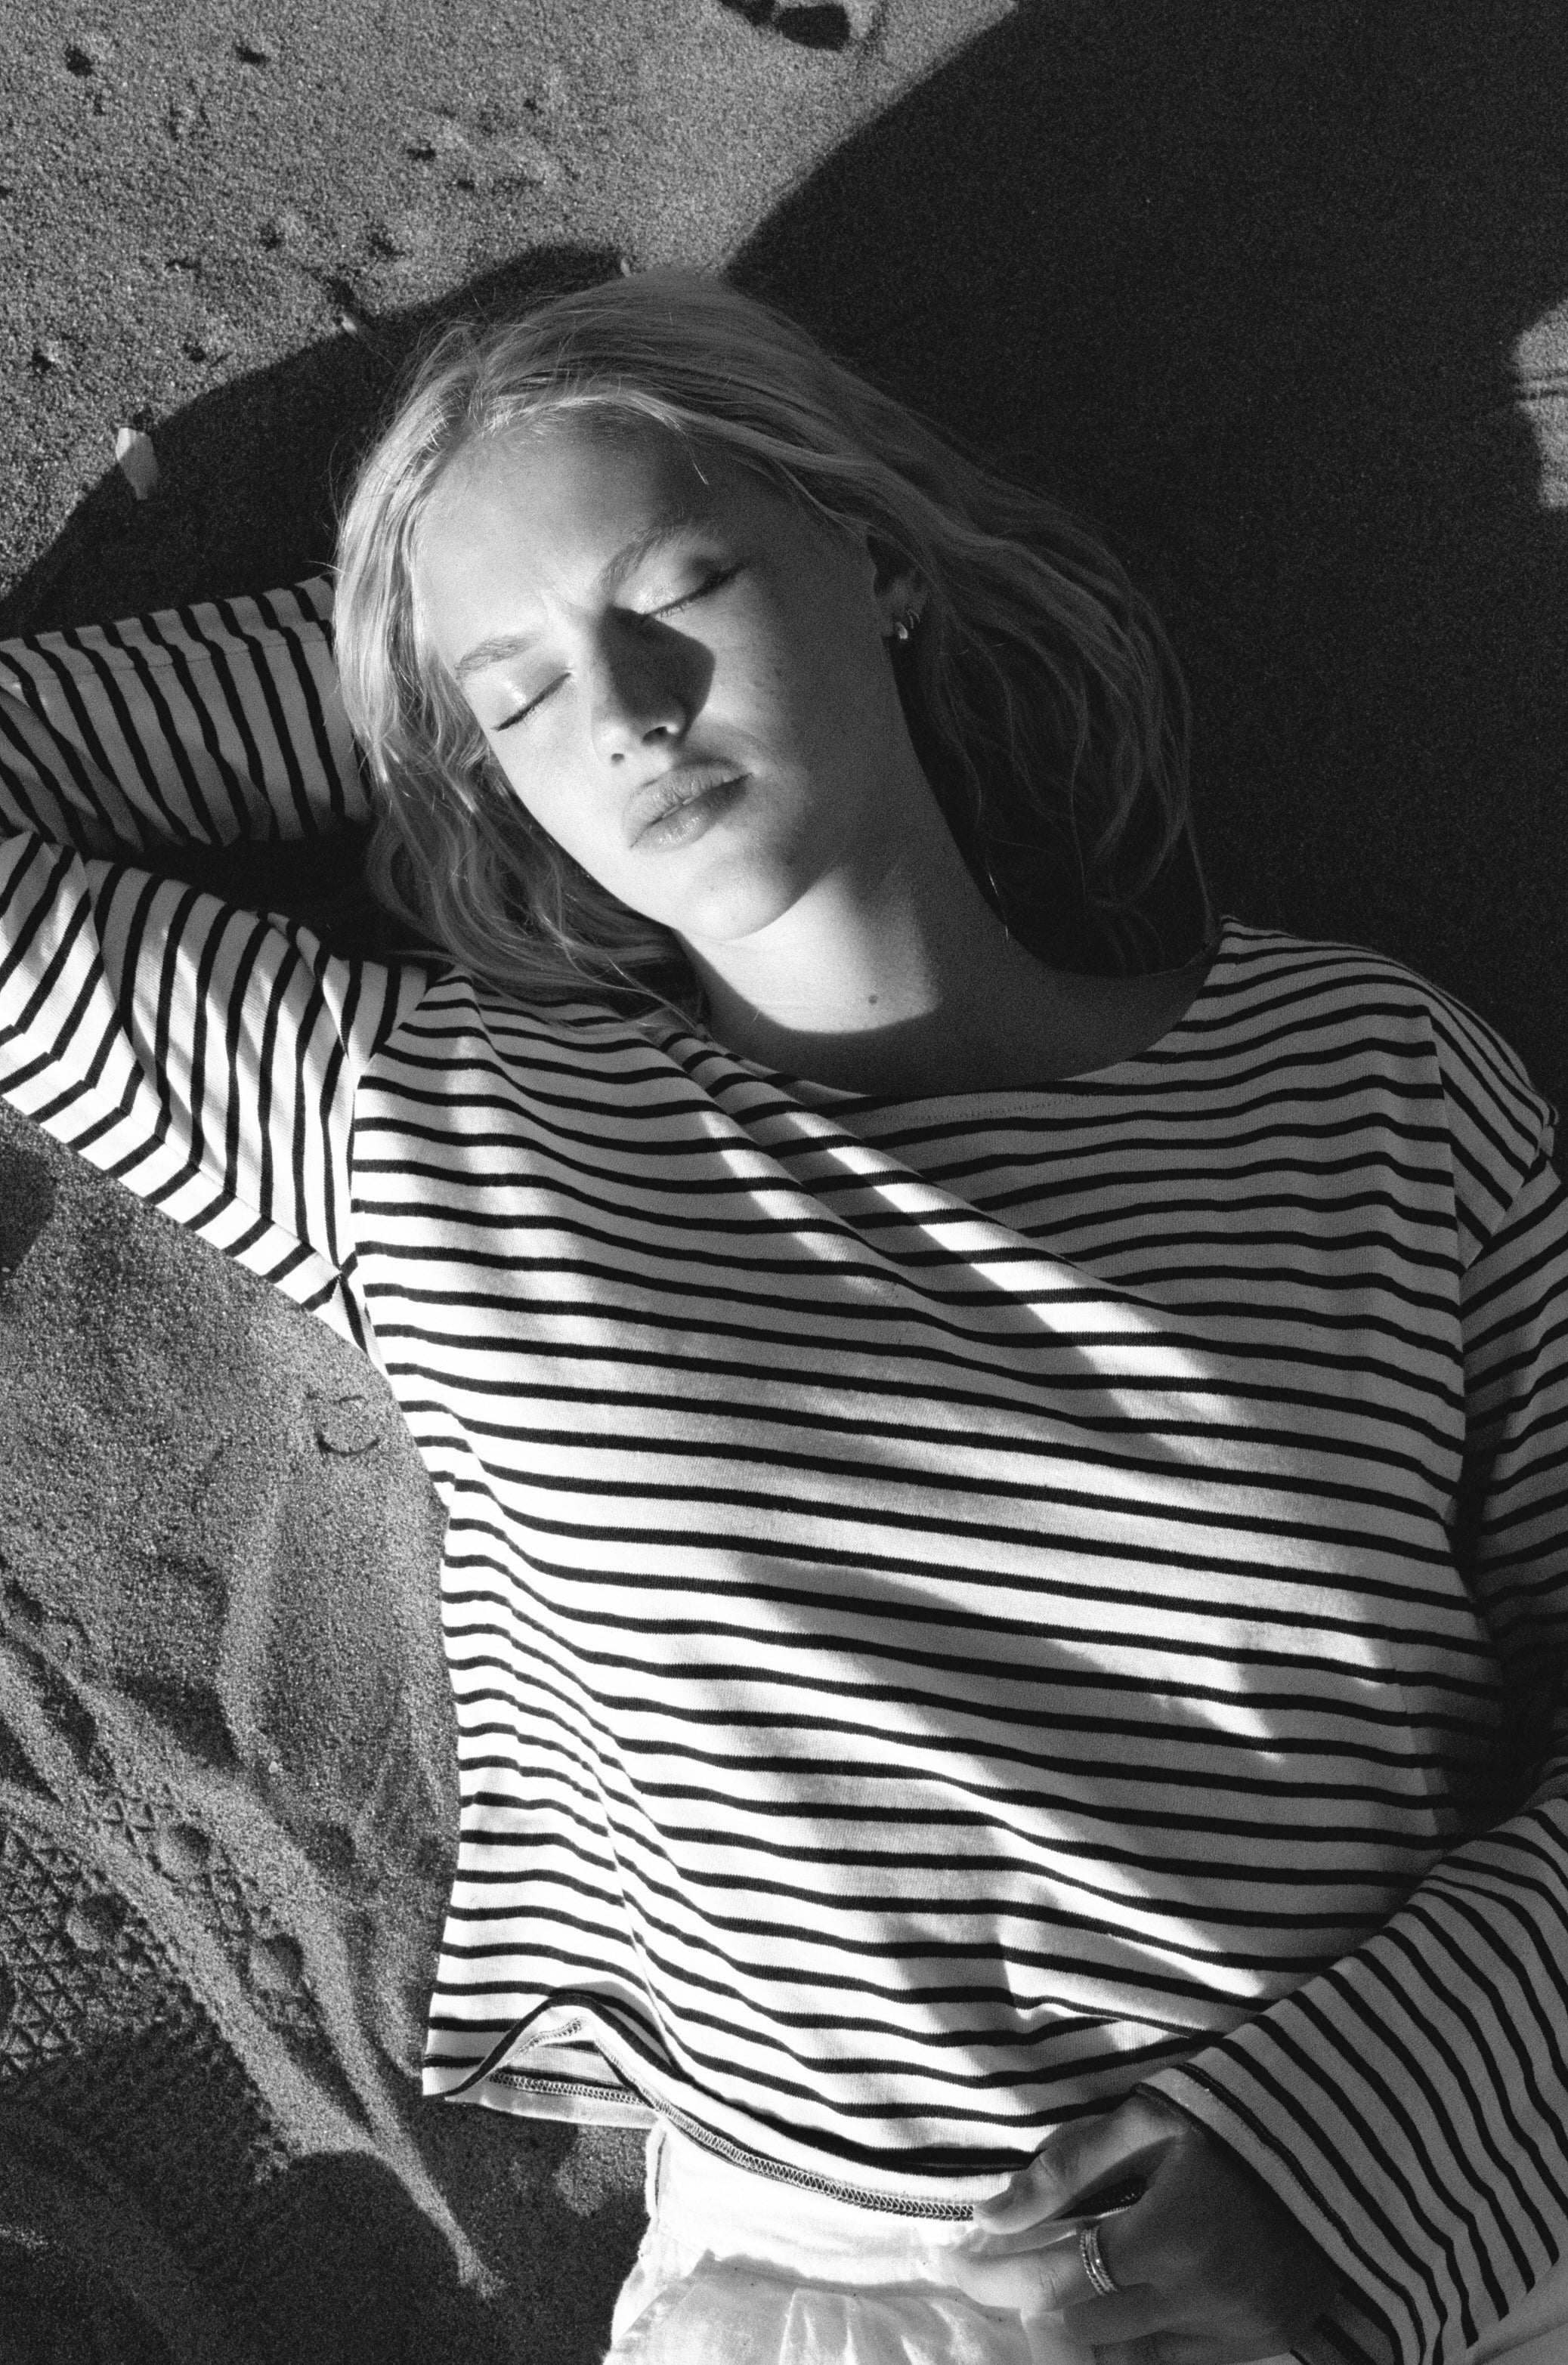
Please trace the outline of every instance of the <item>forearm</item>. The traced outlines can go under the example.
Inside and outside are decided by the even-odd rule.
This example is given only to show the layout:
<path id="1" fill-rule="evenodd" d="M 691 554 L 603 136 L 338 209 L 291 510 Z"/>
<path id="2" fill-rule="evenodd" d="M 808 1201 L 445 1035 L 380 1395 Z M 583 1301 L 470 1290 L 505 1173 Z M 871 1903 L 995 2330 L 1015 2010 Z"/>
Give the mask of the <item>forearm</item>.
<path id="1" fill-rule="evenodd" d="M 1568 1809 L 1548 1800 L 1452 1854 L 1369 1943 L 1225 2039 L 1147 2082 L 1238 2152 L 1292 2210 L 1389 2334 L 1384 2352 L 1413 2365 L 1445 2347 L 1468 2346 L 1533 2285 L 1568 2240 Z"/>
<path id="2" fill-rule="evenodd" d="M 1524 1794 L 1517 1811 L 1452 1849 L 1365 1943 L 1226 2037 L 1147 2083 L 1240 2155 L 1336 2264 L 1346 2293 L 1321 2356 L 1395 2356 L 1406 2365 L 1461 2350 L 1514 2309 L 1568 2244 L 1568 1697 L 1550 1709 L 1568 1652 L 1568 1576 L 1562 1542 L 1568 1443 L 1568 1205 L 1543 1149 L 1462 1280 L 1467 1448 L 1452 1530 L 1457 1566 L 1496 1651 L 1500 1697 L 1486 1778 L 1499 1799 Z"/>

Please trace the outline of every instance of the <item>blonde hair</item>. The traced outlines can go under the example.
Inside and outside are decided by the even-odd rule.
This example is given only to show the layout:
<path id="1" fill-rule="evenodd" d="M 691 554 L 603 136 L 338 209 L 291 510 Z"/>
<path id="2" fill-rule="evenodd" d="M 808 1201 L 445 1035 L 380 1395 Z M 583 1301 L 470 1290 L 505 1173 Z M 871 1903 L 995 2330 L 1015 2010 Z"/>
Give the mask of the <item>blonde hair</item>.
<path id="1" fill-rule="evenodd" d="M 602 889 L 533 822 L 495 766 L 477 723 L 424 641 L 415 595 L 416 536 L 433 491 L 456 455 L 476 441 L 561 420 L 665 432 L 739 462 L 830 525 L 867 529 L 923 586 L 919 628 L 893 656 L 902 706 L 923 766 L 970 871 L 1016 938 L 1063 968 L 1128 970 L 1160 949 L 1142 902 L 1183 844 L 1193 856 L 1186 779 L 1188 705 L 1159 622 L 1108 549 L 1055 504 L 969 460 L 913 411 L 825 353 L 800 326 L 710 275 L 659 270 L 556 297 L 513 322 L 450 327 L 425 354 L 385 432 L 360 467 L 340 529 L 335 636 L 348 714 L 368 755 L 375 814 L 364 870 L 375 901 L 510 998 L 553 1001 L 618 990 L 694 1006 L 695 983 L 676 937 Z"/>

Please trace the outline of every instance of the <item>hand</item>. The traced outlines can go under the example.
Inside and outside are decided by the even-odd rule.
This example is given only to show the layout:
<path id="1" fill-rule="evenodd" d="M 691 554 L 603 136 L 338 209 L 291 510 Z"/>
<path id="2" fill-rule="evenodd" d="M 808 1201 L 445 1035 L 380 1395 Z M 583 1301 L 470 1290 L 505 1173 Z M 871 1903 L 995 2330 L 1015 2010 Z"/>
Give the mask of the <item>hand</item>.
<path id="1" fill-rule="evenodd" d="M 1111 2114 L 1061 2129 L 997 2199 L 976 2206 L 976 2236 L 951 2261 L 960 2284 L 982 2305 L 1017 2309 L 1028 2320 L 1056 2314 L 1070 2345 L 1104 2365 L 1231 2365 L 1280 2355 L 1305 2332 L 1333 2298 L 1337 2276 L 1327 2259 L 1260 2177 L 1230 2147 L 1156 2096 L 1137 2091 Z M 1082 2265 L 1073 2213 L 1077 2200 L 1121 2180 L 1143 2184 L 1142 2197 L 1127 2209 L 1097 2219 L 1101 2259 L 1118 2290 L 1110 2297 L 1095 2296 Z"/>

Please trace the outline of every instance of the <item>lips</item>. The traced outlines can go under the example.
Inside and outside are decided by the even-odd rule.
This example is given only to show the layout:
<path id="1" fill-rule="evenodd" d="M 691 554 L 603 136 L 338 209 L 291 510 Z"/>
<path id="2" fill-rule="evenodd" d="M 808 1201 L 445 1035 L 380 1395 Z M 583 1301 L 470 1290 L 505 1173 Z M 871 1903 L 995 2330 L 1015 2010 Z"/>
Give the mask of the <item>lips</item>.
<path id="1" fill-rule="evenodd" d="M 712 763 L 679 767 L 638 788 L 627 806 L 625 823 L 627 843 L 633 844 L 651 827 L 675 811 L 718 788 L 729 786 L 745 777 L 742 771 L 732 766 Z"/>

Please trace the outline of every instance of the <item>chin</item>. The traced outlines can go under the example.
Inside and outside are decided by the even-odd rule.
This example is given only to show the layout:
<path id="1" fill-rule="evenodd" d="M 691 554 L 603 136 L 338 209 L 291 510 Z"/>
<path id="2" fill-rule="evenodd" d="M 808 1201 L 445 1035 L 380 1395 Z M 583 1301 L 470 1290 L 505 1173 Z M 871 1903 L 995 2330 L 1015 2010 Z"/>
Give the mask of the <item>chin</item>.
<path id="1" fill-rule="evenodd" d="M 756 936 L 782 920 L 799 901 L 803 889 L 797 880 L 781 881 L 775 876 L 765 879 L 724 880 L 703 891 L 700 887 L 678 899 L 678 908 L 668 909 L 656 915 L 677 934 L 700 946 L 735 943 Z"/>

